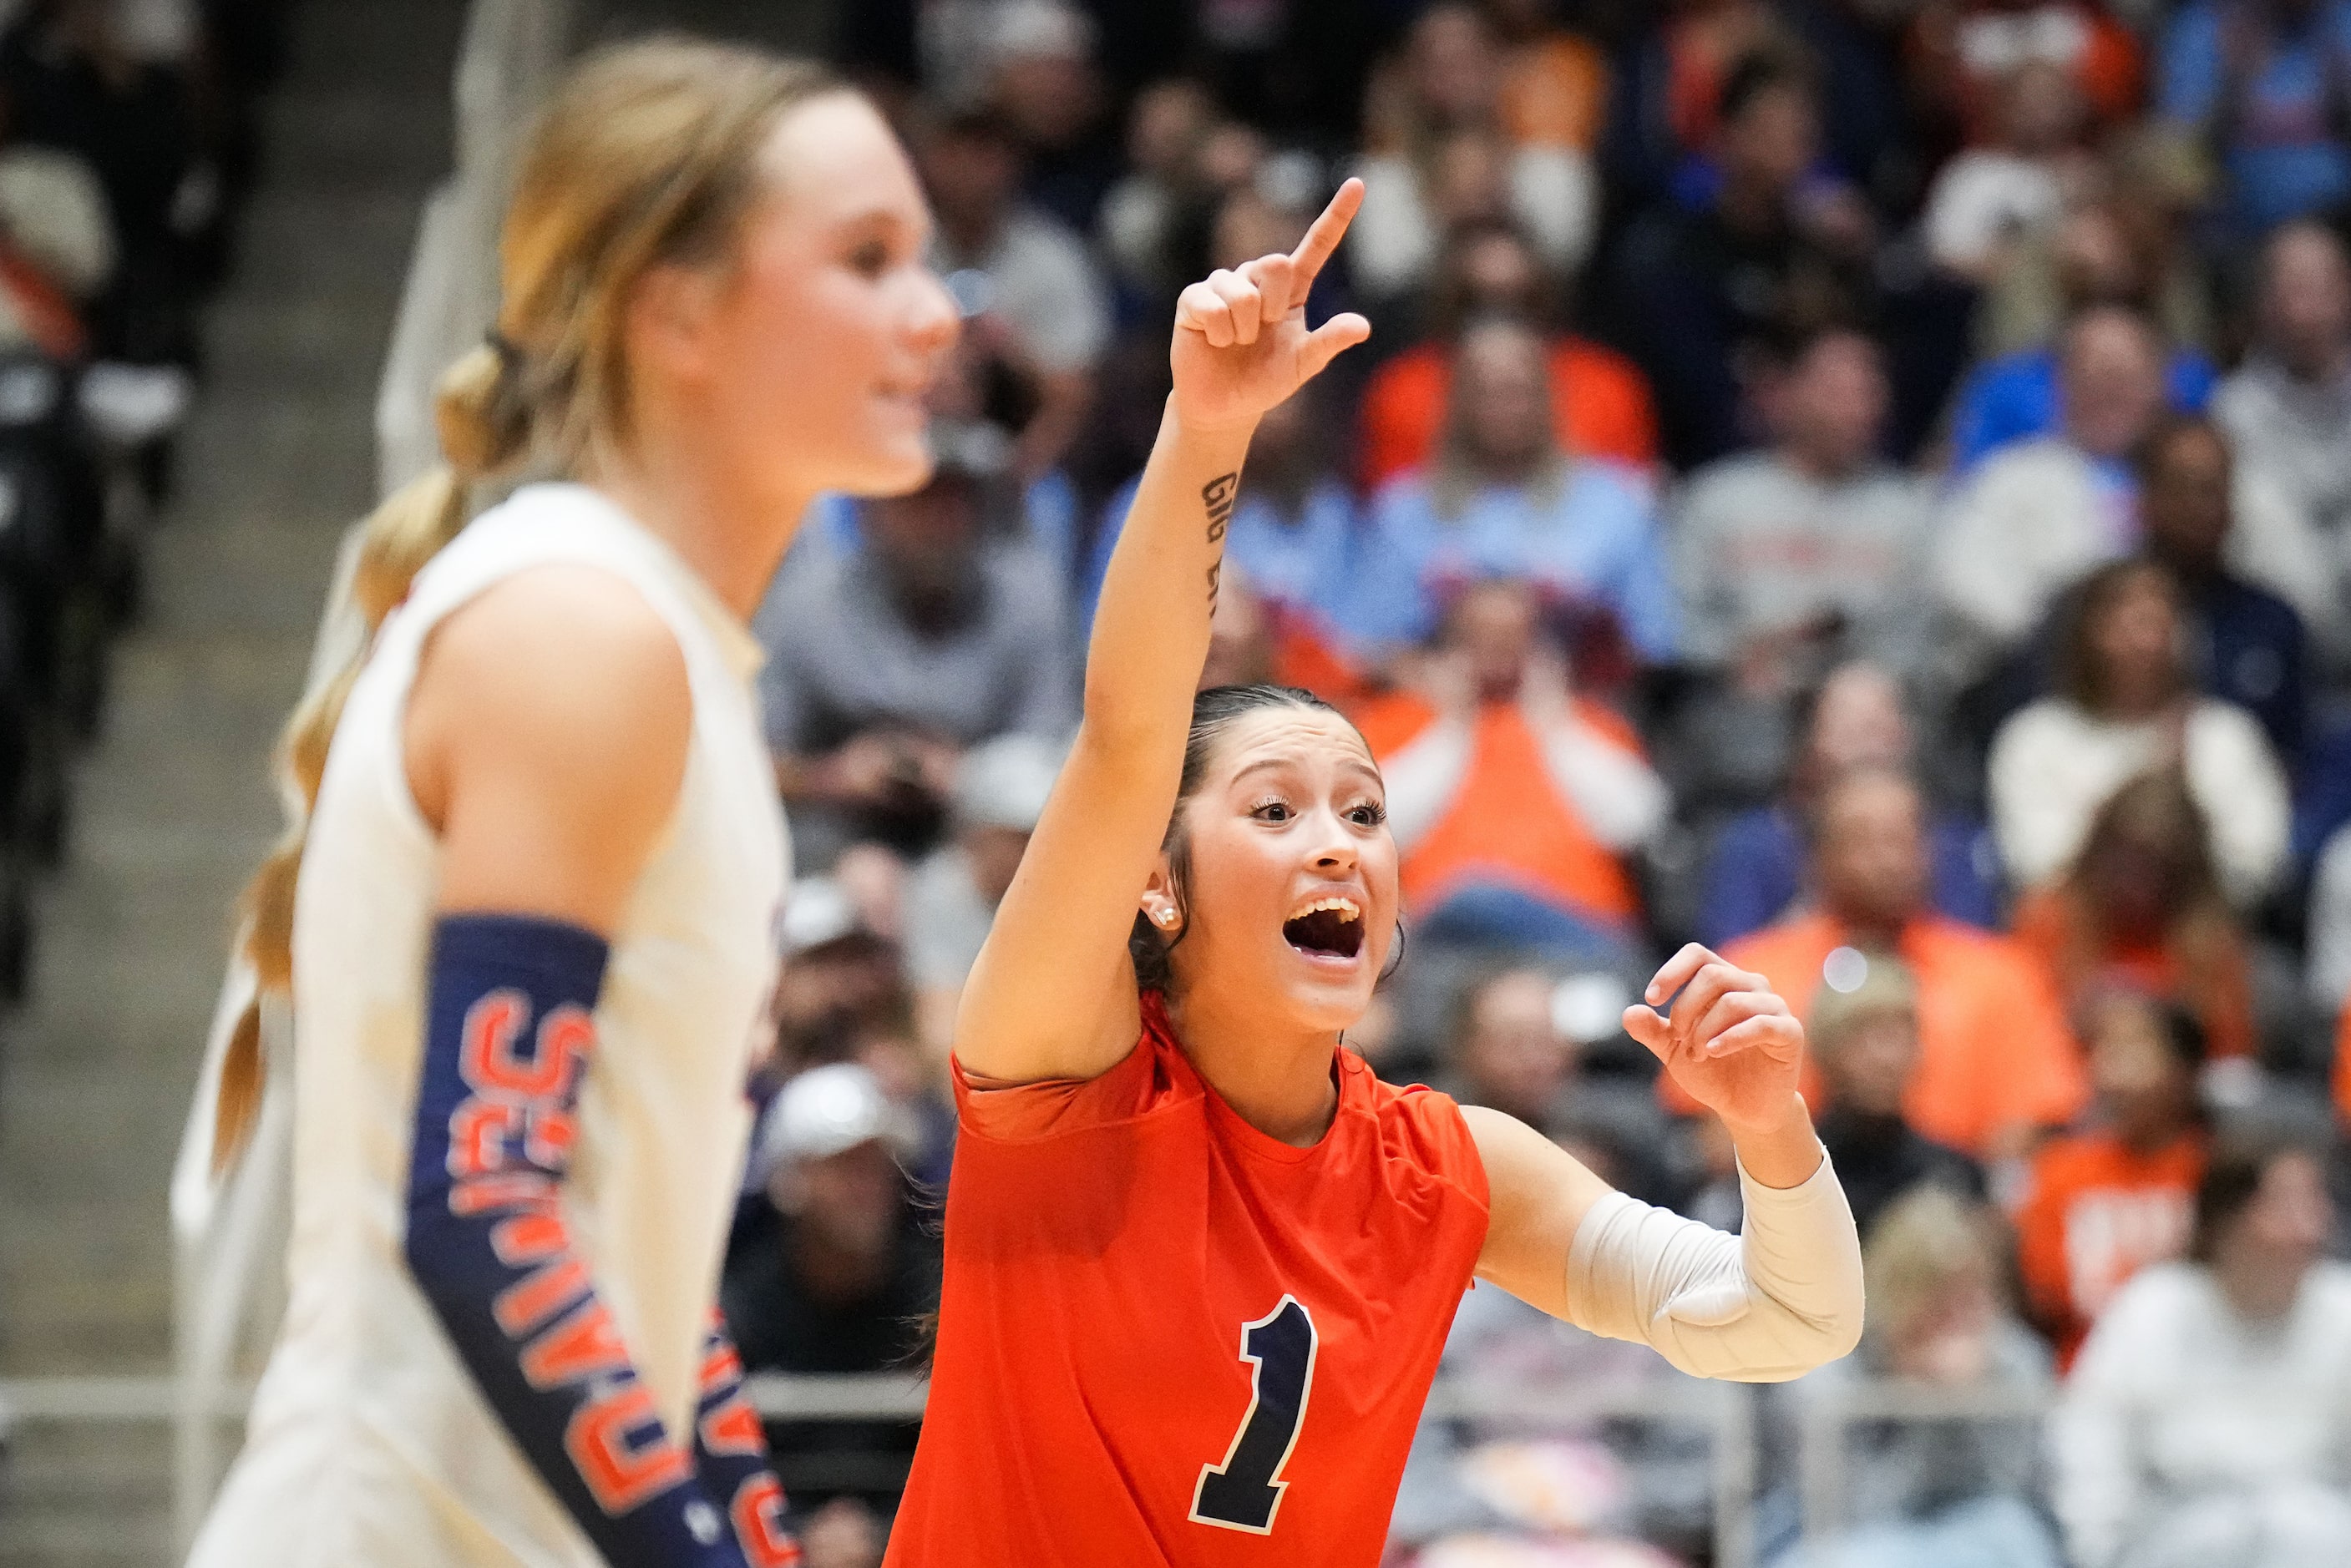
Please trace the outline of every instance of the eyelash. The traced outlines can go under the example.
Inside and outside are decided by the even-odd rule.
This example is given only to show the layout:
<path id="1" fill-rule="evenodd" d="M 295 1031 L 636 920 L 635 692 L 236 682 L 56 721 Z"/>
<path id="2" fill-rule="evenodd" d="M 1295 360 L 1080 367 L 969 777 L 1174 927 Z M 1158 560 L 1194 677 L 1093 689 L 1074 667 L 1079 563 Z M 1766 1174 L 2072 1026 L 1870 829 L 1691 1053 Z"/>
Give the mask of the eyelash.
<path id="1" fill-rule="evenodd" d="M 1384 805 L 1374 802 L 1366 802 L 1349 808 L 1344 815 L 1353 819 L 1360 817 L 1357 826 L 1369 827 L 1380 826 L 1385 822 L 1387 814 Z M 1290 809 L 1287 802 L 1277 797 L 1269 797 L 1252 805 L 1249 812 L 1251 816 L 1262 816 L 1269 811 L 1279 808 L 1286 812 Z"/>

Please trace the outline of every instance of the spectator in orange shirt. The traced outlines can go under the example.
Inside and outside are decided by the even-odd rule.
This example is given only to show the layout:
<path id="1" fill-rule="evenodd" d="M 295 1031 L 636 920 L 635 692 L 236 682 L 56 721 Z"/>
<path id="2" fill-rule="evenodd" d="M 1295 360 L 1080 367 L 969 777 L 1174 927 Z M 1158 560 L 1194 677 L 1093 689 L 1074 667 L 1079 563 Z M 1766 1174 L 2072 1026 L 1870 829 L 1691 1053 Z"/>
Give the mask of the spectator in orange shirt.
<path id="1" fill-rule="evenodd" d="M 1826 792 L 1817 817 L 1810 909 L 1726 946 L 1724 957 L 1765 977 L 1782 995 L 1810 1000 L 1823 981 L 1854 975 L 1869 952 L 1890 952 L 1907 964 L 1918 982 L 1919 1063 L 1903 1098 L 1903 1109 L 1918 1133 L 1987 1161 L 2013 1156 L 2037 1127 L 2064 1125 L 2078 1112 L 2086 1096 L 2081 1064 L 2048 979 L 2028 953 L 2013 942 L 1933 913 L 1923 805 L 1915 784 L 1899 774 L 1868 769 L 1850 774 Z M 1802 1092 L 1817 1106 L 1826 1102 L 1818 1069 L 1808 1068 Z M 1668 1106 L 1686 1113 L 1696 1108 L 1661 1079 Z"/>
<path id="2" fill-rule="evenodd" d="M 1364 672 L 1346 659 L 1280 599 L 1260 591 L 1259 583 L 1228 556 L 1219 578 L 1218 599 L 1211 613 L 1211 640 L 1199 681 L 1200 690 L 1217 685 L 1271 684 L 1305 688 L 1349 714 L 1369 696 Z"/>
<path id="3" fill-rule="evenodd" d="M 1711 146 L 1719 129 L 1722 88 L 1743 59 L 1762 52 L 1796 56 L 1802 47 L 1766 0 L 1677 0 L 1670 16 L 1660 23 L 1649 49 L 1663 76 L 1661 117 L 1676 148 L 1682 155 L 1701 155 Z"/>
<path id="4" fill-rule="evenodd" d="M 2351 1130 L 2351 1009 L 2346 1009 L 2338 1017 L 2335 1033 L 2333 1079 L 2335 1105 L 2344 1127 Z"/>
<path id="5" fill-rule="evenodd" d="M 2216 1137 L 2197 1190 L 2187 1260 L 2142 1269 L 2114 1298 L 2087 1338 L 2045 1431 L 2053 1469 L 2049 1502 L 2064 1526 L 2070 1562 L 2083 1568 L 2283 1568 L 2342 1563 L 2351 1534 L 2351 1474 L 2346 1468 L 2345 1413 L 2351 1401 L 2343 1324 L 2351 1319 L 2351 1266 L 2326 1256 L 2336 1211 L 2326 1184 L 2325 1146 L 2291 1124 L 2269 1124 Z"/>
<path id="6" fill-rule="evenodd" d="M 1465 587 L 1451 606 L 1434 649 L 1421 659 L 1416 686 L 1369 704 L 1358 722 L 1385 776 L 1390 826 L 1402 856 L 1401 879 L 1416 937 L 1439 944 L 1531 949 L 1606 962 L 1626 956 L 1640 911 L 1637 891 L 1622 858 L 1646 842 L 1664 823 L 1670 802 L 1632 730 L 1616 714 L 1571 691 L 1566 663 L 1541 628 L 1538 594 L 1525 581 L 1496 577 Z"/>
<path id="7" fill-rule="evenodd" d="M 1598 138 L 1607 109 L 1610 84 L 1608 67 L 1601 50 L 1588 39 L 1557 26 L 1551 14 L 1556 7 L 1543 0 L 1485 0 L 1480 8 L 1503 57 L 1503 71 L 1498 107 L 1502 125 L 1512 141 L 1522 144 L 1559 144 L 1591 151 Z"/>
<path id="8" fill-rule="evenodd" d="M 2195 1190 L 2204 1165 L 2206 1135 L 2196 1088 L 2206 1049 L 2203 1029 L 2188 1012 L 2138 992 L 2110 989 L 2093 999 L 2084 1015 L 2099 1116 L 2092 1129 L 2046 1144 L 2032 1158 L 2027 1195 L 2016 1217 L 2020 1269 L 2031 1314 L 2056 1345 L 2062 1366 L 2069 1365 L 2095 1318 L 2120 1286 L 2142 1267 L 2179 1256 L 2189 1235 Z"/>
<path id="9" fill-rule="evenodd" d="M 1426 339 L 1388 359 L 1369 378 L 1359 413 L 1360 480 L 1366 492 L 1428 460 L 1442 434 L 1450 391 L 1454 354 L 1466 324 L 1485 316 L 1514 317 L 1546 329 L 1557 313 L 1556 299 L 1541 262 L 1520 228 L 1506 220 L 1463 223 L 1449 236 L 1431 282 Z M 1563 334 L 1549 338 L 1548 363 L 1553 425 L 1562 451 L 1646 469 L 1658 460 L 1656 422 L 1646 379 L 1629 358 L 1589 340 Z"/>
<path id="10" fill-rule="evenodd" d="M 1912 34 L 1910 78 L 1957 120 L 1967 140 L 1979 145 L 1991 140 L 2000 89 L 2009 74 L 2027 66 L 2054 66 L 2071 78 L 2100 130 L 2119 124 L 2138 111 L 2147 73 L 2144 52 L 2128 29 L 2097 5 L 2077 0 L 1936 0 L 1921 8 Z"/>
<path id="11" fill-rule="evenodd" d="M 2144 774 L 2123 786 L 2097 811 L 2076 862 L 2062 879 L 2026 896 L 2014 915 L 2013 935 L 2043 960 L 2067 1007 L 2077 1007 L 2097 988 L 2122 982 L 2176 1002 L 2196 1015 L 2213 1056 L 2250 1057 L 2255 1046 L 2250 962 L 2244 938 L 2217 882 L 2199 809 L 2176 770 Z"/>

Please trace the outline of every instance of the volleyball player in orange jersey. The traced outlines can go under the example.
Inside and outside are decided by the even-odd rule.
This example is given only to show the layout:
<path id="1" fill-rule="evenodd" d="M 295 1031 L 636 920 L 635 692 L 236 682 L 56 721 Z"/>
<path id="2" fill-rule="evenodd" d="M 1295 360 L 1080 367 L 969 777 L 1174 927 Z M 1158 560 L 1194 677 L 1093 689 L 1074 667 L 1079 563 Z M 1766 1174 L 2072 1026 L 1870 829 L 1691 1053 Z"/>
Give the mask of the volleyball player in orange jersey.
<path id="1" fill-rule="evenodd" d="M 1478 1277 L 1594 1332 L 1651 1343 L 1689 1372 L 1756 1380 L 1790 1377 L 1848 1350 L 1860 1334 L 1860 1261 L 1851 1217 L 1796 1090 L 1802 1030 L 1765 983 L 1691 946 L 1661 969 L 1625 1026 L 1729 1126 L 1747 1173 L 1745 1235 L 1729 1236 L 1619 1195 L 1541 1135 L 1503 1115 L 1380 1083 L 1342 1036 L 1364 1011 L 1396 935 L 1397 873 L 1379 774 L 1359 734 L 1310 693 L 1264 686 L 1194 691 L 1207 649 L 1223 535 L 1254 421 L 1369 331 L 1353 314 L 1308 330 L 1302 303 L 1362 198 L 1349 181 L 1298 247 L 1192 285 L 1179 300 L 1172 353 L 1175 389 L 1099 601 L 1080 733 L 963 998 L 954 1063 L 960 1134 L 946 1214 L 946 1270 L 928 1415 L 886 1562 L 899 1568 L 1376 1563 L 1407 1448 L 1460 1295 Z"/>

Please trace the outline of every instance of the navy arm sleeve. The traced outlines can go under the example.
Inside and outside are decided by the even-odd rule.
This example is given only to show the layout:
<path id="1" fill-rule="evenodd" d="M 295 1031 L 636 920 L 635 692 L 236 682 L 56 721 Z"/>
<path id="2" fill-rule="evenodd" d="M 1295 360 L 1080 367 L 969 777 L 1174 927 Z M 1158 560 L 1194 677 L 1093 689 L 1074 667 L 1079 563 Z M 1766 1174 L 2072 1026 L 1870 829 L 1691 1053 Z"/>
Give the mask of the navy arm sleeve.
<path id="1" fill-rule="evenodd" d="M 726 1505 L 737 1541 L 752 1568 L 789 1568 L 802 1561 L 797 1542 L 784 1526 L 788 1501 L 781 1486 L 769 1469 L 763 1425 L 746 1391 L 744 1366 L 720 1315 L 714 1312 L 701 1374 L 695 1438 L 697 1466 L 707 1491 Z"/>
<path id="2" fill-rule="evenodd" d="M 609 951 L 593 932 L 544 919 L 501 915 L 445 916 L 436 928 L 407 1201 L 406 1262 L 474 1381 L 533 1467 L 612 1568 L 781 1568 L 799 1556 L 779 1526 L 784 1497 L 767 1469 L 757 1419 L 742 1395 L 740 1366 L 719 1332 L 705 1349 L 692 1446 L 666 1429 L 586 1264 L 572 1244 L 558 1195 L 569 1161 L 579 1087 L 596 1044 L 593 1013 Z"/>

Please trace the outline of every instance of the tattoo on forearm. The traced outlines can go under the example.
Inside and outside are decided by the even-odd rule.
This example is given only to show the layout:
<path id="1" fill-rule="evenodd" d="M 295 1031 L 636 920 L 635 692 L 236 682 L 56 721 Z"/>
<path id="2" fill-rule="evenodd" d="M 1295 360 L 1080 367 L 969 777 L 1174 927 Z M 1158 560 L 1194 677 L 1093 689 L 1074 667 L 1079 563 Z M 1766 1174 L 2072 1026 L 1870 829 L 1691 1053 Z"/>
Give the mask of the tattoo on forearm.
<path id="1" fill-rule="evenodd" d="M 1216 477 L 1204 485 L 1201 493 L 1207 517 L 1207 540 L 1212 545 L 1219 544 L 1225 536 L 1238 493 L 1238 471 Z M 1207 601 L 1213 614 L 1217 601 L 1221 566 L 1220 559 L 1207 569 Z"/>
<path id="2" fill-rule="evenodd" d="M 1232 472 L 1213 479 L 1204 486 L 1201 493 L 1207 515 L 1207 539 L 1211 545 L 1221 541 L 1225 535 L 1228 520 L 1237 496 L 1238 472 Z"/>

